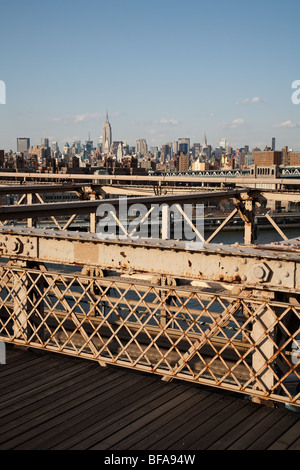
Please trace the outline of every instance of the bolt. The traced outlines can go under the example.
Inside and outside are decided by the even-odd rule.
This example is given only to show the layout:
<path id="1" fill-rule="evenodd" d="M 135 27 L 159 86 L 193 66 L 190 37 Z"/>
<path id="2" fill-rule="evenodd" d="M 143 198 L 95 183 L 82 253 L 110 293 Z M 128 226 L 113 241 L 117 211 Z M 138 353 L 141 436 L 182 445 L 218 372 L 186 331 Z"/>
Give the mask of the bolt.
<path id="1" fill-rule="evenodd" d="M 263 267 L 259 266 L 256 266 L 253 271 L 254 275 L 257 279 L 263 279 L 266 273 Z"/>

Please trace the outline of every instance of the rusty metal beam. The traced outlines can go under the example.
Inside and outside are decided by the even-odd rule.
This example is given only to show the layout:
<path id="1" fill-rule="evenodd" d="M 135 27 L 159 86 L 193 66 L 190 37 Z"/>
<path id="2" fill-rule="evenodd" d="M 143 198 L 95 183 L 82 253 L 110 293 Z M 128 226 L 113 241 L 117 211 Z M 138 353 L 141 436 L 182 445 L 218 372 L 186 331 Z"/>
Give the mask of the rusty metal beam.
<path id="1" fill-rule="evenodd" d="M 34 184 L 12 184 L 0 185 L 0 196 L 11 194 L 20 194 L 37 193 L 35 192 L 41 193 L 64 192 L 75 192 L 83 188 L 87 188 L 92 185 L 88 183 L 78 183 L 74 184 L 68 183 L 54 184 L 36 183 Z"/>
<path id="2" fill-rule="evenodd" d="M 79 232 L 72 232 L 10 227 L 0 227 L 0 256 L 14 260 L 22 259 L 71 265 L 97 267 L 103 270 L 113 270 L 130 275 L 170 276 L 172 278 L 184 279 L 196 283 L 202 281 L 227 283 L 231 286 L 238 286 L 287 292 L 299 292 L 300 286 L 300 245 L 285 247 L 281 245 L 261 246 L 228 245 L 210 244 L 201 246 L 197 243 L 168 240 L 119 239 L 111 240 L 103 240 L 98 238 L 97 234 L 90 234 Z"/>
<path id="3" fill-rule="evenodd" d="M 84 214 L 93 213 L 102 204 L 110 204 L 113 206 L 119 206 L 119 199 L 108 199 L 104 200 L 80 201 L 70 202 L 39 204 L 31 204 L 19 206 L 0 206 L 0 220 L 7 220 L 22 219 L 30 217 L 45 217 L 48 213 L 52 216 L 80 214 Z M 127 205 L 142 204 L 148 207 L 154 204 L 173 204 L 177 202 L 180 196 L 180 203 L 199 203 L 214 200 L 214 201 L 233 198 L 248 191 L 244 189 L 210 192 L 203 193 L 203 192 L 178 195 L 157 196 L 137 197 L 127 198 Z"/>

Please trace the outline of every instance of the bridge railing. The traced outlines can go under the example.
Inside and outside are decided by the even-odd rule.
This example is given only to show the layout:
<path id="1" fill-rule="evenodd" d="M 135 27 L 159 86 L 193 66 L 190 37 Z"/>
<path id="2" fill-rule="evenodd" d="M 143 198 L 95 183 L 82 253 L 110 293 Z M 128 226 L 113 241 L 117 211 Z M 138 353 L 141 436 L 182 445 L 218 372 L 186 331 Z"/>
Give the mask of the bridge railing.
<path id="1" fill-rule="evenodd" d="M 179 285 L 167 278 L 140 279 L 105 276 L 99 270 L 86 268 L 80 273 L 48 269 L 41 265 L 34 268 L 24 262 L 15 267 L 12 262 L 2 266 L 0 272 L 1 295 L 0 302 L 0 341 L 56 352 L 97 361 L 103 366 L 111 364 L 160 375 L 165 380 L 179 379 L 242 393 L 260 399 L 300 405 L 300 304 L 295 301 L 296 297 L 285 300 L 259 293 L 254 297 L 244 291 L 239 294 L 220 289 L 214 291 L 208 286 Z"/>

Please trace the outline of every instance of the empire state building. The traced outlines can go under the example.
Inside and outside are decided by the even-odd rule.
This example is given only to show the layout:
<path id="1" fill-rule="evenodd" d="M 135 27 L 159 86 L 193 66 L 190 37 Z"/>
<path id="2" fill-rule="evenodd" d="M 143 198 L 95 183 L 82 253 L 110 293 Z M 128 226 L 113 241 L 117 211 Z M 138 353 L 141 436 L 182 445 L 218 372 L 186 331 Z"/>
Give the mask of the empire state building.
<path id="1" fill-rule="evenodd" d="M 105 123 L 103 127 L 103 150 L 104 154 L 108 154 L 110 152 L 112 141 L 112 131 L 111 126 L 109 122 L 108 115 L 108 113 L 106 113 L 106 119 Z"/>

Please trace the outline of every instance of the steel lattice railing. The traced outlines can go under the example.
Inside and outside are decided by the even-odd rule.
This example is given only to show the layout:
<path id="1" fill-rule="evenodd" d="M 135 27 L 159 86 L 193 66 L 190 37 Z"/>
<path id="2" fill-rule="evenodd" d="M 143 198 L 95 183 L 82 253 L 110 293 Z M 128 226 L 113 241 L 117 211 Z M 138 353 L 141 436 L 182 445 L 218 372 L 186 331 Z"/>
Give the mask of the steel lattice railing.
<path id="1" fill-rule="evenodd" d="M 244 292 L 236 296 L 223 291 L 211 292 L 209 288 L 182 286 L 155 285 L 145 281 L 119 277 L 100 277 L 78 273 L 48 270 L 41 264 L 33 269 L 25 266 L 3 265 L 0 270 L 0 340 L 12 343 L 81 357 L 98 361 L 101 365 L 112 364 L 158 374 L 166 380 L 180 379 L 239 392 L 262 398 L 300 405 L 300 390 L 296 387 L 300 381 L 299 354 L 300 332 L 300 306 L 295 299 L 288 301 L 249 296 Z"/>

